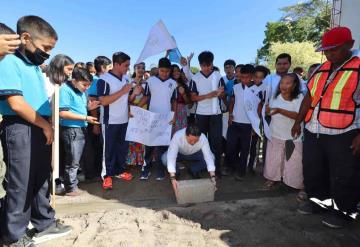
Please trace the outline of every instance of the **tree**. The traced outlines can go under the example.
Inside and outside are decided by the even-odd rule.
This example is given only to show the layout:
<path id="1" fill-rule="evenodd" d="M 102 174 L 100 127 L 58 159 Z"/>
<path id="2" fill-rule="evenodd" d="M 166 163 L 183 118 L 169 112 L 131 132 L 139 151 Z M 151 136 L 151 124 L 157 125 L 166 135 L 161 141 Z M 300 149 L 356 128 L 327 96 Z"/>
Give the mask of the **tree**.
<path id="1" fill-rule="evenodd" d="M 260 48 L 257 53 L 257 57 L 259 60 L 266 61 L 268 60 L 270 45 L 277 42 L 300 42 L 309 41 L 318 44 L 324 31 L 330 27 L 330 6 L 326 0 L 309 0 L 307 1 L 279 9 L 284 13 L 282 18 L 277 22 L 270 22 L 266 23 L 265 38 L 263 42 L 263 47 Z"/>
<path id="2" fill-rule="evenodd" d="M 291 42 L 285 43 L 276 42 L 271 44 L 269 51 L 268 61 L 267 65 L 270 70 L 275 71 L 275 61 L 277 56 L 281 53 L 287 53 L 291 55 L 292 59 L 292 68 L 299 67 L 297 66 L 304 68 L 306 71 L 309 67 L 309 66 L 315 63 L 321 63 L 325 59 L 320 52 L 315 52 L 315 44 L 311 42 L 296 42 L 289 43 Z"/>

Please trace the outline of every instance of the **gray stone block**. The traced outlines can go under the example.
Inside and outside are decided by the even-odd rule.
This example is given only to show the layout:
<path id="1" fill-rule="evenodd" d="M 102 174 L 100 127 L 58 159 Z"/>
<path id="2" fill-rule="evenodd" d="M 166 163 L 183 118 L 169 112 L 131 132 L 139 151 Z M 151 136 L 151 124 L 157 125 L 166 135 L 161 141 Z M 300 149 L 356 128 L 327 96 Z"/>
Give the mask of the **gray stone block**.
<path id="1" fill-rule="evenodd" d="M 210 179 L 195 179 L 193 180 L 182 180 L 178 181 L 178 194 L 176 199 L 178 204 L 195 203 L 214 201 L 214 195 L 215 189 L 214 185 L 211 181 Z"/>

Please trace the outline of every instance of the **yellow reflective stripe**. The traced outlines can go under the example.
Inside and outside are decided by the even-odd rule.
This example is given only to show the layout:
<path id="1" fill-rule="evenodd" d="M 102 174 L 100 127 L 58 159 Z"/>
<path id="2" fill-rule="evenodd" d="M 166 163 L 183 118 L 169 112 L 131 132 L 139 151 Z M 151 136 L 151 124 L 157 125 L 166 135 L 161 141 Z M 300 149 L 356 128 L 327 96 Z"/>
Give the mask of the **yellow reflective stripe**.
<path id="1" fill-rule="evenodd" d="M 342 91 L 348 80 L 353 72 L 354 71 L 345 71 L 339 80 L 337 84 L 334 89 L 331 102 L 330 109 L 338 110 L 339 108 L 340 102 L 342 95 Z"/>
<path id="2" fill-rule="evenodd" d="M 314 96 L 318 85 L 318 82 L 320 78 L 323 73 L 317 73 L 315 76 L 313 86 L 311 90 L 311 96 Z"/>

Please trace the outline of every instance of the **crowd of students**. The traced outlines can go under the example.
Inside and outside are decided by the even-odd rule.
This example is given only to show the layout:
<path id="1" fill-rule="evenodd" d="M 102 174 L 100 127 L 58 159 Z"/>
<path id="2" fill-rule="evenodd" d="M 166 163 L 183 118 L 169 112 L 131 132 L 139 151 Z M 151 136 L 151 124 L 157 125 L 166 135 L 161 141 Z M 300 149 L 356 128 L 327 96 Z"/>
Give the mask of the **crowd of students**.
<path id="1" fill-rule="evenodd" d="M 47 66 L 43 66 L 58 39 L 56 32 L 49 23 L 37 16 L 26 16 L 19 19 L 17 26 L 17 35 L 4 24 L 0 24 L 0 97 L 0 108 L 3 119 L 1 125 L 1 138 L 7 172 L 5 181 L 6 197 L 1 202 L 1 239 L 10 246 L 31 246 L 33 240 L 39 242 L 50 236 L 62 236 L 71 231 L 71 227 L 63 225 L 54 219 L 54 212 L 49 203 L 49 185 L 51 170 L 51 147 L 54 137 L 51 117 L 55 84 L 61 85 L 59 109 L 60 121 L 61 159 L 60 176 L 57 182 L 57 193 L 75 197 L 81 194 L 78 185 L 81 173 L 86 177 L 80 180 L 102 181 L 103 190 L 113 189 L 113 179 L 133 180 L 134 176 L 129 171 L 129 166 L 139 166 L 141 173 L 140 180 L 149 180 L 152 170 L 156 171 L 156 180 L 164 180 L 168 171 L 175 190 L 181 165 L 177 161 L 181 154 L 192 155 L 189 171 L 194 178 L 200 178 L 202 170 L 207 169 L 214 183 L 223 176 L 233 175 L 236 181 L 242 181 L 247 173 L 253 175 L 260 159 L 259 152 L 261 148 L 264 165 L 265 189 L 271 189 L 280 182 L 300 191 L 297 196 L 300 212 L 311 213 L 315 207 L 307 198 L 314 197 L 322 199 L 331 198 L 335 187 L 338 194 L 336 203 L 339 208 L 348 213 L 355 213 L 359 195 L 359 184 L 356 180 L 359 175 L 359 117 L 357 102 L 353 108 L 353 119 L 348 121 L 345 127 L 351 126 L 352 137 L 342 138 L 344 146 L 351 138 L 353 153 L 347 160 L 349 166 L 340 179 L 343 193 L 339 192 L 334 174 L 330 174 L 331 189 L 326 188 L 327 194 L 320 192 L 328 184 L 316 185 L 314 167 L 309 168 L 311 156 L 304 157 L 303 152 L 314 153 L 304 146 L 304 115 L 314 109 L 321 112 L 311 100 L 318 94 L 316 86 L 330 69 L 318 64 L 310 66 L 307 77 L 303 75 L 304 69 L 297 68 L 290 72 L 291 56 L 285 53 L 278 55 L 275 65 L 276 71 L 272 74 L 265 66 L 248 64 L 237 64 L 231 59 L 224 62 L 225 77 L 213 67 L 214 55 L 209 51 L 201 52 L 198 57 L 200 71 L 193 74 L 189 66 L 193 55 L 181 59 L 181 66 L 174 64 L 166 57 L 160 59 L 157 67 L 147 71 L 144 62 L 133 65 L 134 74 L 129 76 L 131 57 L 122 51 L 114 53 L 111 60 L 105 56 L 97 56 L 93 62 L 75 63 L 70 57 L 60 54 L 53 57 Z M 127 142 L 125 138 L 130 112 L 130 105 L 141 107 L 155 113 L 175 113 L 171 123 L 173 127 L 173 138 L 170 146 L 146 146 L 140 143 Z M 342 62 L 334 71 L 348 64 L 352 38 L 336 45 L 345 46 L 342 54 L 336 56 L 329 52 L 323 41 L 325 55 L 332 64 Z M 261 126 L 253 126 L 248 112 L 247 93 L 258 97 L 257 113 Z M 307 125 L 305 133 L 313 143 L 311 147 L 328 144 L 315 144 L 323 138 L 315 127 Z M 355 53 L 351 57 L 355 62 L 342 70 L 359 74 L 359 57 Z M 36 233 L 32 240 L 25 234 L 29 222 L 33 223 Z M 323 156 L 315 158 L 329 163 L 327 149 L 323 147 Z M 264 137 L 264 125 L 269 125 L 271 136 Z M 352 74 L 340 79 L 342 89 Z M 3 179 L 5 165 L 1 162 L 0 179 Z M 355 78 L 351 83 L 354 92 L 359 83 Z M 339 221 L 327 221 L 329 226 L 339 226 Z M 353 97 L 355 102 L 359 101 L 359 89 Z M 330 129 L 336 124 L 332 122 L 323 125 Z M 342 101 L 333 104 L 347 105 L 349 101 Z M 334 111 L 338 113 L 351 112 L 346 109 Z M 260 135 L 253 130 L 258 127 L 262 131 Z M 316 174 L 325 180 L 326 174 Z M 351 184 L 345 182 L 344 178 L 351 179 Z M 309 80 L 309 91 L 304 78 Z M 313 113 L 312 122 L 318 121 Z M 303 160 L 307 162 L 307 170 L 303 165 Z M 345 126 L 337 126 L 333 129 L 341 129 Z"/>

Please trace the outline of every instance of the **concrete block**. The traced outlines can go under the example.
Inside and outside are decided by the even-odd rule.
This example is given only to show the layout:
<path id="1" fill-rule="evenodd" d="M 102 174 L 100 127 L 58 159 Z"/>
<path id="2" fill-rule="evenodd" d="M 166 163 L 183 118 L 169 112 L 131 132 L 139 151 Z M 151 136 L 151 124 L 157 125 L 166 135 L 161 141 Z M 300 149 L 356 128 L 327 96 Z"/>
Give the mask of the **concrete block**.
<path id="1" fill-rule="evenodd" d="M 214 185 L 211 181 L 210 179 L 196 179 L 192 180 L 182 180 L 178 181 L 178 194 L 176 199 L 178 204 L 195 203 L 214 201 L 215 186 Z"/>

